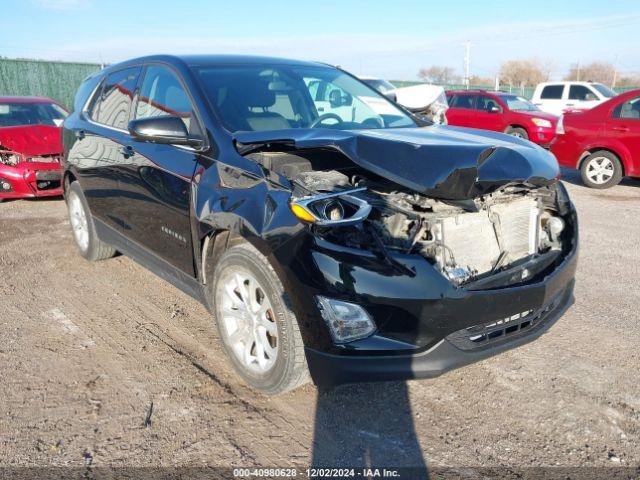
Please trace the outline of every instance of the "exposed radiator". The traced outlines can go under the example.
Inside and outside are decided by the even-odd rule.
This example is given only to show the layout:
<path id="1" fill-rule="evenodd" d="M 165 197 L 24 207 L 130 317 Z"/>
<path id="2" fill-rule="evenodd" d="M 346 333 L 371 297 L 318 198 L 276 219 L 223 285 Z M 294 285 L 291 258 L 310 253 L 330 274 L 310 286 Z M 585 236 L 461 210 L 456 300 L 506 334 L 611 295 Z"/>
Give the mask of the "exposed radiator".
<path id="1" fill-rule="evenodd" d="M 526 197 L 505 203 L 494 205 L 480 212 L 464 213 L 442 219 L 441 224 L 441 241 L 447 248 L 442 250 L 448 261 L 441 264 L 451 265 L 451 255 L 457 267 L 481 274 L 492 270 L 499 260 L 502 267 L 536 252 L 539 209 L 535 200 Z M 503 250 L 505 255 L 500 254 Z"/>

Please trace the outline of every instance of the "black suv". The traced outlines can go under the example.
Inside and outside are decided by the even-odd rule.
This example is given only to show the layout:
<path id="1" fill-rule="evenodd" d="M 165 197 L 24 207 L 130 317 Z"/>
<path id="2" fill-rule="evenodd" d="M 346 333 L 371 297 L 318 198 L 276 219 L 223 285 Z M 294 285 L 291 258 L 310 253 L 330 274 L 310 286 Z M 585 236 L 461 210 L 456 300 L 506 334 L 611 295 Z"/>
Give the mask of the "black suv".
<path id="1" fill-rule="evenodd" d="M 131 257 L 210 308 L 219 330 L 222 344 L 240 375 L 252 386 L 272 395 L 298 386 L 309 377 L 324 387 L 349 382 L 431 377 L 532 340 L 546 330 L 572 304 L 577 245 L 577 215 L 559 178 L 558 164 L 549 153 L 531 143 L 502 134 L 433 125 L 407 111 L 341 69 L 315 63 L 269 58 L 229 56 L 152 56 L 112 66 L 86 79 L 76 95 L 74 111 L 64 123 L 64 188 L 76 244 L 82 256 L 92 261 L 110 258 L 118 251 Z"/>

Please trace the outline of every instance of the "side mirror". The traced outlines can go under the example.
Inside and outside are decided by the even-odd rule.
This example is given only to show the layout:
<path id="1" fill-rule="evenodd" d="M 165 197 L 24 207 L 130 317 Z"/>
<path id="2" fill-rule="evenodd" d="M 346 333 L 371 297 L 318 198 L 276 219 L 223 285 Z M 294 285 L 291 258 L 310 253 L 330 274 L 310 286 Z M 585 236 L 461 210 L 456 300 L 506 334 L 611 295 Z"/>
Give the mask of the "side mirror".
<path id="1" fill-rule="evenodd" d="M 489 113 L 500 113 L 501 111 L 500 107 L 493 105 L 495 106 L 492 106 L 488 109 Z"/>
<path id="2" fill-rule="evenodd" d="M 199 139 L 190 138 L 184 122 L 178 116 L 170 115 L 144 118 L 130 121 L 128 125 L 128 129 L 132 138 L 137 141 L 165 144 L 196 146 L 202 145 L 202 141 Z"/>

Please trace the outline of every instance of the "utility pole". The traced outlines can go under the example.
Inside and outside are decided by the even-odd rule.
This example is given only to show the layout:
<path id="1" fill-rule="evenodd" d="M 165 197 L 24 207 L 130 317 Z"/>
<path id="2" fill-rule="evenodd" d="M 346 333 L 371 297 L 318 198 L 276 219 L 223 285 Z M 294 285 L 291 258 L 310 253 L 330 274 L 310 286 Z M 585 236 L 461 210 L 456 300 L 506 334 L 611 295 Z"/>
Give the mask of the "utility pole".
<path id="1" fill-rule="evenodd" d="M 576 81 L 580 81 L 580 73 L 581 75 L 580 66 L 580 61 L 578 61 L 577 64 L 577 76 Z"/>
<path id="2" fill-rule="evenodd" d="M 465 47 L 464 66 L 465 76 L 464 81 L 467 91 L 470 86 L 470 50 L 472 45 L 470 41 L 466 41 L 463 45 Z"/>

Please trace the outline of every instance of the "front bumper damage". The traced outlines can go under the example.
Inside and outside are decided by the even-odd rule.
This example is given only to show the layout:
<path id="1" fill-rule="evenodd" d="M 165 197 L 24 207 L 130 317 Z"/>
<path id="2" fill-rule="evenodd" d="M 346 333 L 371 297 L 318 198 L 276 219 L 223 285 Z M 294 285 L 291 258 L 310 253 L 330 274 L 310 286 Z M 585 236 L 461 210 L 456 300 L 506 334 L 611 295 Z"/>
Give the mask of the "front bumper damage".
<path id="1" fill-rule="evenodd" d="M 578 255 L 577 232 L 571 249 L 554 264 L 532 276 L 529 282 L 504 288 L 472 284 L 457 288 L 428 262 L 418 255 L 396 255 L 395 260 L 408 268 L 399 270 L 364 251 L 358 252 L 315 238 L 306 251 L 306 261 L 292 265 L 298 287 L 303 284 L 306 298 L 319 294 L 356 303 L 364 307 L 374 320 L 377 330 L 373 336 L 342 345 L 336 345 L 318 333 L 317 327 L 305 340 L 307 361 L 313 381 L 321 387 L 367 381 L 382 381 L 430 378 L 532 341 L 548 330 L 573 303 L 573 287 Z M 322 324 L 322 317 L 303 317 L 307 326 Z"/>
<path id="2" fill-rule="evenodd" d="M 9 184 L 10 188 L 3 188 L 0 184 L 0 199 L 58 196 L 63 194 L 62 185 L 62 171 L 59 163 L 55 161 L 47 162 L 22 161 L 14 165 L 10 165 L 0 164 L 0 183 Z"/>

